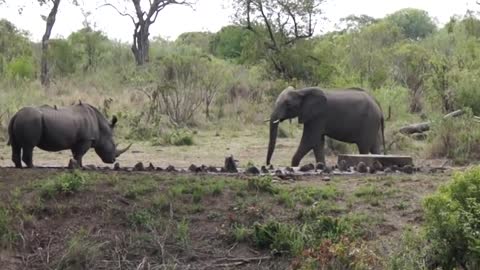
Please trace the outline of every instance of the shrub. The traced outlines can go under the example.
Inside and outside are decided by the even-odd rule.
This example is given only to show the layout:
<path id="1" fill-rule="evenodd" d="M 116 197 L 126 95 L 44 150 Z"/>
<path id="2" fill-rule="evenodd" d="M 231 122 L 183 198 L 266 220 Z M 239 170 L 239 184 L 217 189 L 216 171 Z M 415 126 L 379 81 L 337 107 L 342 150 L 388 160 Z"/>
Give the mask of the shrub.
<path id="1" fill-rule="evenodd" d="M 465 269 L 478 269 L 480 265 L 480 166 L 462 173 L 456 173 L 453 177 L 453 181 L 443 186 L 434 194 L 426 198 L 424 202 L 426 225 L 426 237 L 432 244 L 432 249 L 431 254 L 435 262 L 439 264 L 444 269 L 451 269 L 460 265 Z"/>
<path id="2" fill-rule="evenodd" d="M 303 250 L 307 240 L 307 236 L 303 230 L 295 226 L 277 222 L 275 221 L 269 221 L 267 224 L 261 224 L 257 223 L 254 225 L 253 236 L 254 243 L 261 248 L 268 248 L 275 253 L 286 253 L 298 254 Z"/>
<path id="3" fill-rule="evenodd" d="M 8 77 L 11 79 L 33 79 L 35 75 L 35 66 L 31 58 L 29 57 L 19 57 L 14 59 L 8 64 L 6 72 Z"/>
<path id="4" fill-rule="evenodd" d="M 168 134 L 164 135 L 164 140 L 165 144 L 173 145 L 177 146 L 188 145 L 194 145 L 193 134 L 187 131 L 183 130 L 176 130 Z"/>
<path id="5" fill-rule="evenodd" d="M 86 176 L 78 171 L 74 171 L 69 173 L 63 173 L 49 180 L 41 186 L 40 190 L 41 192 L 41 196 L 45 198 L 52 198 L 59 194 L 72 194 L 82 189 L 86 184 Z"/>
<path id="6" fill-rule="evenodd" d="M 278 189 L 272 185 L 272 178 L 267 176 L 263 176 L 265 177 L 261 177 L 248 179 L 248 184 L 247 186 L 249 190 L 264 192 L 272 194 L 274 194 L 278 193 Z"/>
<path id="7" fill-rule="evenodd" d="M 441 119 L 433 124 L 432 131 L 433 136 L 430 140 L 430 155 L 433 157 L 443 157 L 453 159 L 458 164 L 466 163 L 470 161 L 480 159 L 480 131 L 476 125 L 472 125 L 473 121 L 471 113 L 467 113 L 466 115 L 452 119 Z"/>

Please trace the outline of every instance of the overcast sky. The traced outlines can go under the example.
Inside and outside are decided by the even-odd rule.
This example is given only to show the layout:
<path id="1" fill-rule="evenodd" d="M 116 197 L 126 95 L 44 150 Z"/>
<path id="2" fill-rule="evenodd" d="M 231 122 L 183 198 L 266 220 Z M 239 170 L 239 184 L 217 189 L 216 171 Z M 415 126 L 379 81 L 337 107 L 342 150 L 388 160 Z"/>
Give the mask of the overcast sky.
<path id="1" fill-rule="evenodd" d="M 358 15 L 365 14 L 373 17 L 379 18 L 403 8 L 411 7 L 425 10 L 441 24 L 446 23 L 452 15 L 464 15 L 468 8 L 480 12 L 480 6 L 476 4 L 476 0 L 333 0 L 328 0 L 323 6 L 323 10 L 328 21 L 321 24 L 317 30 L 329 31 L 333 29 L 334 25 L 339 19 L 352 14 Z M 157 21 L 151 28 L 151 36 L 160 36 L 170 39 L 174 39 L 183 32 L 198 31 L 218 31 L 221 27 L 230 23 L 232 11 L 229 7 L 229 0 L 198 0 L 195 11 L 188 7 L 176 6 L 170 6 L 161 12 Z M 45 24 L 39 15 L 48 15 L 48 9 L 38 7 L 35 0 L 6 0 L 12 4 L 0 6 L 0 18 L 5 18 L 13 22 L 17 27 L 29 31 L 33 40 L 39 41 L 44 32 Z M 132 39 L 133 24 L 128 17 L 121 17 L 114 9 L 107 7 L 96 9 L 105 1 L 87 0 L 80 0 L 81 7 L 85 10 L 91 11 L 90 21 L 95 24 L 95 28 L 106 33 L 110 38 L 128 42 Z M 71 5 L 68 0 L 63 0 L 60 6 L 57 20 L 52 33 L 52 37 L 67 37 L 71 32 L 82 28 L 83 15 L 79 8 Z M 17 11 L 19 5 L 24 5 L 25 9 L 21 15 Z"/>

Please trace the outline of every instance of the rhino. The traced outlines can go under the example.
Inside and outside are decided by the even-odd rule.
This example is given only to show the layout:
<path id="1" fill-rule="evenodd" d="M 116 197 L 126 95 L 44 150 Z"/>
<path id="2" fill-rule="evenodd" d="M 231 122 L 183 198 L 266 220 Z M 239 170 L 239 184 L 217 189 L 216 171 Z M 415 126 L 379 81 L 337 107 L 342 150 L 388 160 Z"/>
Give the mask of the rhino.
<path id="1" fill-rule="evenodd" d="M 111 164 L 115 162 L 116 158 L 129 149 L 131 145 L 123 149 L 119 150 L 114 142 L 113 135 L 114 128 L 117 122 L 117 118 L 114 115 L 110 123 L 100 111 L 90 104 L 80 102 L 79 104 L 75 104 L 67 107 L 52 107 L 48 105 L 44 105 L 36 107 L 23 107 L 11 118 L 8 128 L 9 139 L 7 144 L 11 146 L 12 152 L 12 160 L 16 168 L 22 168 L 22 159 L 28 168 L 33 168 L 33 149 L 37 147 L 45 151 L 54 152 L 70 149 L 74 159 L 81 168 L 82 166 L 82 158 L 89 149 L 92 147 L 103 162 Z"/>

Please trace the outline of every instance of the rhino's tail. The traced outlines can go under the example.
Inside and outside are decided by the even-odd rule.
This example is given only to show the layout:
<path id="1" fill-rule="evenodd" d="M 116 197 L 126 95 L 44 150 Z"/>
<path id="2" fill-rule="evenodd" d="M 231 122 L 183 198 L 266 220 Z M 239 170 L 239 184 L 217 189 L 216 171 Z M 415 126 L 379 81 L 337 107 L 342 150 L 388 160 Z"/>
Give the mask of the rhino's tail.
<path id="1" fill-rule="evenodd" d="M 13 130 L 13 126 L 15 118 L 15 116 L 13 116 L 9 123 L 8 130 L 9 139 L 8 140 L 7 145 L 11 145 L 12 144 Z"/>

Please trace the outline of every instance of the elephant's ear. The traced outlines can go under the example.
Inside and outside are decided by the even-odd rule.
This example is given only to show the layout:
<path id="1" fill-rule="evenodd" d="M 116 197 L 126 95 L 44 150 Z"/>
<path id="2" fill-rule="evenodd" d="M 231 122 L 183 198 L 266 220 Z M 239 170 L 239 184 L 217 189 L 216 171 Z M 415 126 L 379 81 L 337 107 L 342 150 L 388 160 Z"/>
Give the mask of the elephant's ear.
<path id="1" fill-rule="evenodd" d="M 326 95 L 322 90 L 316 89 L 307 89 L 300 94 L 303 96 L 299 116 L 299 123 L 305 123 L 319 116 L 326 109 L 327 99 Z"/>

